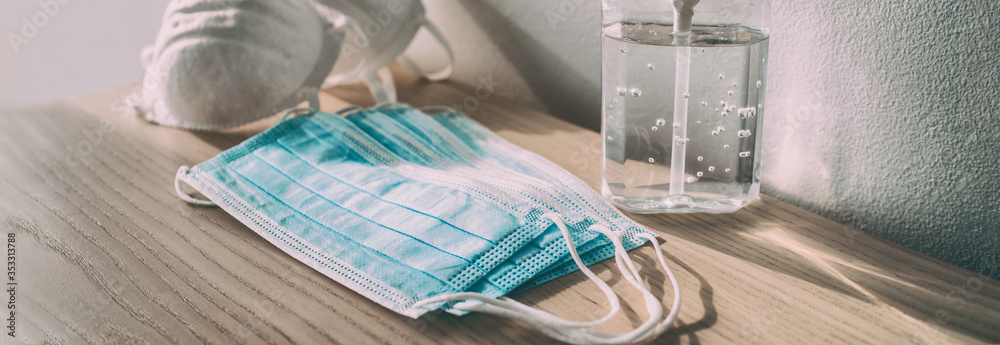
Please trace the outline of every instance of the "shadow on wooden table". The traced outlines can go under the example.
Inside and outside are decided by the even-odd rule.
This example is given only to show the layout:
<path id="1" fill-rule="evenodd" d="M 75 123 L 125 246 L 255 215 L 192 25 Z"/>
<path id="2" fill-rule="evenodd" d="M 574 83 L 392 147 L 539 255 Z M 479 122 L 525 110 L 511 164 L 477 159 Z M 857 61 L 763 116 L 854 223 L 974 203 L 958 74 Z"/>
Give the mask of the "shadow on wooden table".
<path id="1" fill-rule="evenodd" d="M 796 209 L 777 207 L 781 202 L 765 196 L 737 212 L 726 215 L 703 214 L 631 215 L 638 221 L 652 228 L 665 229 L 666 234 L 722 253 L 737 260 L 774 273 L 759 278 L 788 277 L 800 281 L 803 288 L 818 288 L 842 295 L 904 320 L 926 322 L 948 329 L 995 341 L 1000 339 L 1000 330 L 980 326 L 995 323 L 1000 317 L 1000 303 L 975 296 L 1000 296 L 1000 283 L 977 273 L 946 265 L 925 265 L 924 260 L 935 260 L 862 232 Z M 934 332 L 933 328 L 924 330 L 917 326 L 915 332 Z"/>
<path id="2" fill-rule="evenodd" d="M 673 270 L 679 268 L 698 280 L 699 286 L 698 297 L 704 312 L 703 317 L 694 322 L 685 322 L 678 320 L 676 326 L 660 337 L 660 341 L 669 344 L 680 344 L 683 337 L 687 336 L 687 343 L 699 345 L 698 332 L 710 328 L 718 322 L 718 316 L 714 301 L 714 289 L 707 279 L 678 258 L 665 251 L 664 255 Z M 636 253 L 632 259 L 641 265 L 640 274 L 649 278 L 648 283 L 653 287 L 652 292 L 660 297 L 666 293 L 662 289 L 670 284 L 663 276 L 655 272 L 658 260 L 645 253 Z M 686 300 L 691 303 L 692 298 L 688 296 Z"/>

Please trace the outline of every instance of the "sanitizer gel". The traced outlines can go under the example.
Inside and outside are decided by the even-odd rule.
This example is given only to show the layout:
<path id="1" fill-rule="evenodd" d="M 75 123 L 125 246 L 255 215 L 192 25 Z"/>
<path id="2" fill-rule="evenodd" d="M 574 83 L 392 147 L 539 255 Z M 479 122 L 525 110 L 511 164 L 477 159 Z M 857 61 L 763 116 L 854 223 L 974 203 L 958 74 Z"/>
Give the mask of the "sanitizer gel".
<path id="1" fill-rule="evenodd" d="M 762 123 L 768 51 L 768 36 L 759 24 L 748 26 L 741 24 L 701 24 L 699 7 L 694 8 L 694 25 L 679 30 L 670 22 L 652 20 L 655 10 L 634 16 L 637 20 L 627 20 L 628 14 L 609 22 L 607 18 L 623 12 L 605 1 L 605 24 L 603 29 L 602 56 L 603 135 L 602 194 L 623 210 L 638 213 L 684 212 L 733 212 L 755 199 L 759 193 Z M 713 9 L 717 11 L 739 11 L 739 6 Z"/>

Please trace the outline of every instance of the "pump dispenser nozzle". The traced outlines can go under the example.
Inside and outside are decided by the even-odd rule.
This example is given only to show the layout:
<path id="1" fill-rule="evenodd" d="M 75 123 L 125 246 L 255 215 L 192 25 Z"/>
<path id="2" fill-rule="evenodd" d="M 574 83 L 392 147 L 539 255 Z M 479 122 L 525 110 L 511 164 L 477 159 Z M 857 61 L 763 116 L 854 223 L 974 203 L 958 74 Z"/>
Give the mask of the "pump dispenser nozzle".
<path id="1" fill-rule="evenodd" d="M 673 0 L 674 14 L 674 22 L 673 33 L 683 33 L 691 31 L 692 24 L 692 20 L 694 13 L 694 6 L 698 4 L 700 0 Z"/>

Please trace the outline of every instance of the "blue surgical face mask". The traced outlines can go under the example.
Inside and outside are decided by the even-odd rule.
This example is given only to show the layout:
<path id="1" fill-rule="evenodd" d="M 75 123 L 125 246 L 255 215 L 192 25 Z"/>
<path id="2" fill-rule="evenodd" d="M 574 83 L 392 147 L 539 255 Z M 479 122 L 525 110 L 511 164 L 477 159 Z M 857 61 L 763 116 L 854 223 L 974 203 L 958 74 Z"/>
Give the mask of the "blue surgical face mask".
<path id="1" fill-rule="evenodd" d="M 616 342 L 649 338 L 663 332 L 675 318 L 680 294 L 666 322 L 655 323 L 663 313 L 658 299 L 651 296 L 625 252 L 653 238 L 651 234 L 618 213 L 592 205 L 594 191 L 565 187 L 573 182 L 551 183 L 552 176 L 572 176 L 553 165 L 534 166 L 540 158 L 520 149 L 496 147 L 496 141 L 461 138 L 456 132 L 467 132 L 447 125 L 407 107 L 388 111 L 369 110 L 345 117 L 329 114 L 313 114 L 291 118 L 204 163 L 178 171 L 176 186 L 181 197 L 192 203 L 218 205 L 290 255 L 370 299 L 401 314 L 414 317 L 441 307 L 458 314 L 470 311 L 493 313 L 523 320 L 560 340 L 578 342 Z M 602 287 L 613 308 L 603 319 L 584 323 L 564 321 L 501 297 L 521 283 L 537 281 L 543 272 L 550 275 L 563 262 L 571 262 Z M 651 319 L 637 330 L 623 335 L 596 334 L 588 329 L 610 319 L 618 310 L 618 302 L 610 288 L 587 269 L 575 246 L 586 247 L 593 260 L 615 257 L 627 280 L 643 293 Z M 212 201 L 199 201 L 182 193 L 180 181 L 192 186 Z M 457 114 L 448 114 L 449 121 L 460 122 Z"/>
<path id="2" fill-rule="evenodd" d="M 416 309 L 412 305 L 419 300 L 443 293 L 464 291 L 512 253 L 550 226 L 550 222 L 537 218 L 544 213 L 525 203 L 491 194 L 462 177 L 409 164 L 388 152 L 348 122 L 337 116 L 321 114 L 290 119 L 230 150 L 181 174 L 179 178 L 196 188 L 220 206 L 296 257 L 378 302 L 405 315 L 416 316 L 432 308 Z"/>
<path id="3" fill-rule="evenodd" d="M 498 162 L 522 162 L 513 166 L 524 173 L 558 184 L 560 189 L 570 194 L 570 198 L 594 213 L 604 215 L 606 223 L 611 230 L 627 234 L 637 231 L 636 224 L 616 209 L 609 205 L 587 185 L 550 161 L 517 147 L 476 122 L 450 109 L 442 108 L 444 112 L 430 117 L 444 127 L 458 138 L 468 147 L 486 160 Z M 519 291 L 548 281 L 577 270 L 577 266 L 567 254 L 561 257 L 557 263 L 546 267 L 545 272 L 535 275 L 515 291 Z M 594 242 L 589 242 L 579 246 L 583 262 L 589 265 L 614 256 L 613 244 L 606 237 L 600 237 Z M 642 244 L 639 239 L 626 236 L 623 243 L 624 247 L 629 250 Z"/>
<path id="4" fill-rule="evenodd" d="M 523 190 L 533 191 L 526 196 L 540 195 L 545 208 L 552 212 L 562 215 L 564 220 L 573 230 L 574 240 L 584 253 L 600 245 L 611 246 L 608 241 L 591 242 L 598 234 L 584 229 L 602 221 L 593 210 L 587 209 L 575 199 L 576 193 L 569 193 L 547 181 L 549 176 L 535 176 L 526 174 L 519 170 L 508 168 L 509 164 L 517 164 L 516 160 L 490 160 L 467 146 L 446 128 L 426 115 L 406 106 L 396 106 L 378 110 L 358 111 L 345 117 L 388 147 L 411 147 L 419 153 L 413 159 L 419 162 L 471 167 L 477 171 L 473 174 L 481 180 L 489 180 L 495 183 L 525 186 Z M 509 292 L 551 266 L 570 260 L 566 244 L 557 228 L 551 226 L 548 230 L 524 247 L 486 277 L 488 284 L 483 284 L 481 289 L 498 288 L 504 292 Z M 638 240 L 627 241 L 626 248 L 630 249 L 642 244 Z M 601 258 L 613 256 L 613 252 Z"/>
<path id="5" fill-rule="evenodd" d="M 344 117 L 393 153 L 411 163 L 435 169 L 450 170 L 465 176 L 474 176 L 476 180 L 483 183 L 480 187 L 497 195 L 507 195 L 511 198 L 520 199 L 545 212 L 558 214 L 571 230 L 573 240 L 584 254 L 585 262 L 593 263 L 614 256 L 614 250 L 599 252 L 603 255 L 594 255 L 594 248 L 601 247 L 610 248 L 611 244 L 607 239 L 593 240 L 599 237 L 597 233 L 585 230 L 590 226 L 602 222 L 595 212 L 583 208 L 566 193 L 560 192 L 558 188 L 542 180 L 503 166 L 517 160 L 508 160 L 499 164 L 486 160 L 463 144 L 457 137 L 448 135 L 448 130 L 427 116 L 411 108 L 404 106 L 386 109 L 354 111 Z M 496 295 L 507 294 L 542 272 L 559 264 L 573 264 L 568 252 L 566 243 L 557 228 L 552 226 L 516 252 L 485 277 L 483 282 L 474 286 L 470 291 Z M 631 249 L 642 244 L 643 240 L 630 237 L 625 240 L 625 248 Z M 565 274 L 574 270 L 565 270 Z"/>

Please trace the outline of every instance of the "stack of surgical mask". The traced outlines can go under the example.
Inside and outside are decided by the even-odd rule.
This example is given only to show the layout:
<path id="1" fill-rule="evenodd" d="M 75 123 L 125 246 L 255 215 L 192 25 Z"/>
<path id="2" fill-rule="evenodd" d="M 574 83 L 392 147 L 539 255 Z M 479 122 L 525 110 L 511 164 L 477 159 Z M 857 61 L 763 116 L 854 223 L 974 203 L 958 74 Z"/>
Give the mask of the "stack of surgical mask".
<path id="1" fill-rule="evenodd" d="M 654 338 L 667 330 L 677 317 L 681 297 L 676 280 L 666 265 L 654 235 L 610 206 L 603 198 L 576 177 L 543 158 L 511 144 L 469 118 L 449 109 L 433 116 L 405 105 L 391 104 L 369 109 L 349 108 L 337 114 L 311 112 L 287 118 L 270 129 L 192 168 L 180 167 L 175 184 L 180 197 L 193 204 L 219 206 L 291 256 L 384 307 L 413 318 L 438 309 L 461 315 L 470 312 L 485 312 L 520 320 L 559 340 L 574 343 L 626 343 Z M 602 319 L 585 322 L 568 321 L 504 297 L 509 292 L 538 285 L 579 269 L 596 283 L 608 298 L 611 309 Z M 649 319 L 631 332 L 616 334 L 598 333 L 592 328 L 611 320 L 621 308 L 615 292 L 586 266 L 613 257 L 626 280 L 642 294 Z M 652 295 L 626 252 L 649 241 L 655 247 L 660 263 L 674 286 L 674 304 L 666 316 L 660 298 Z M 209 199 L 195 199 L 182 190 L 182 181 Z"/>

